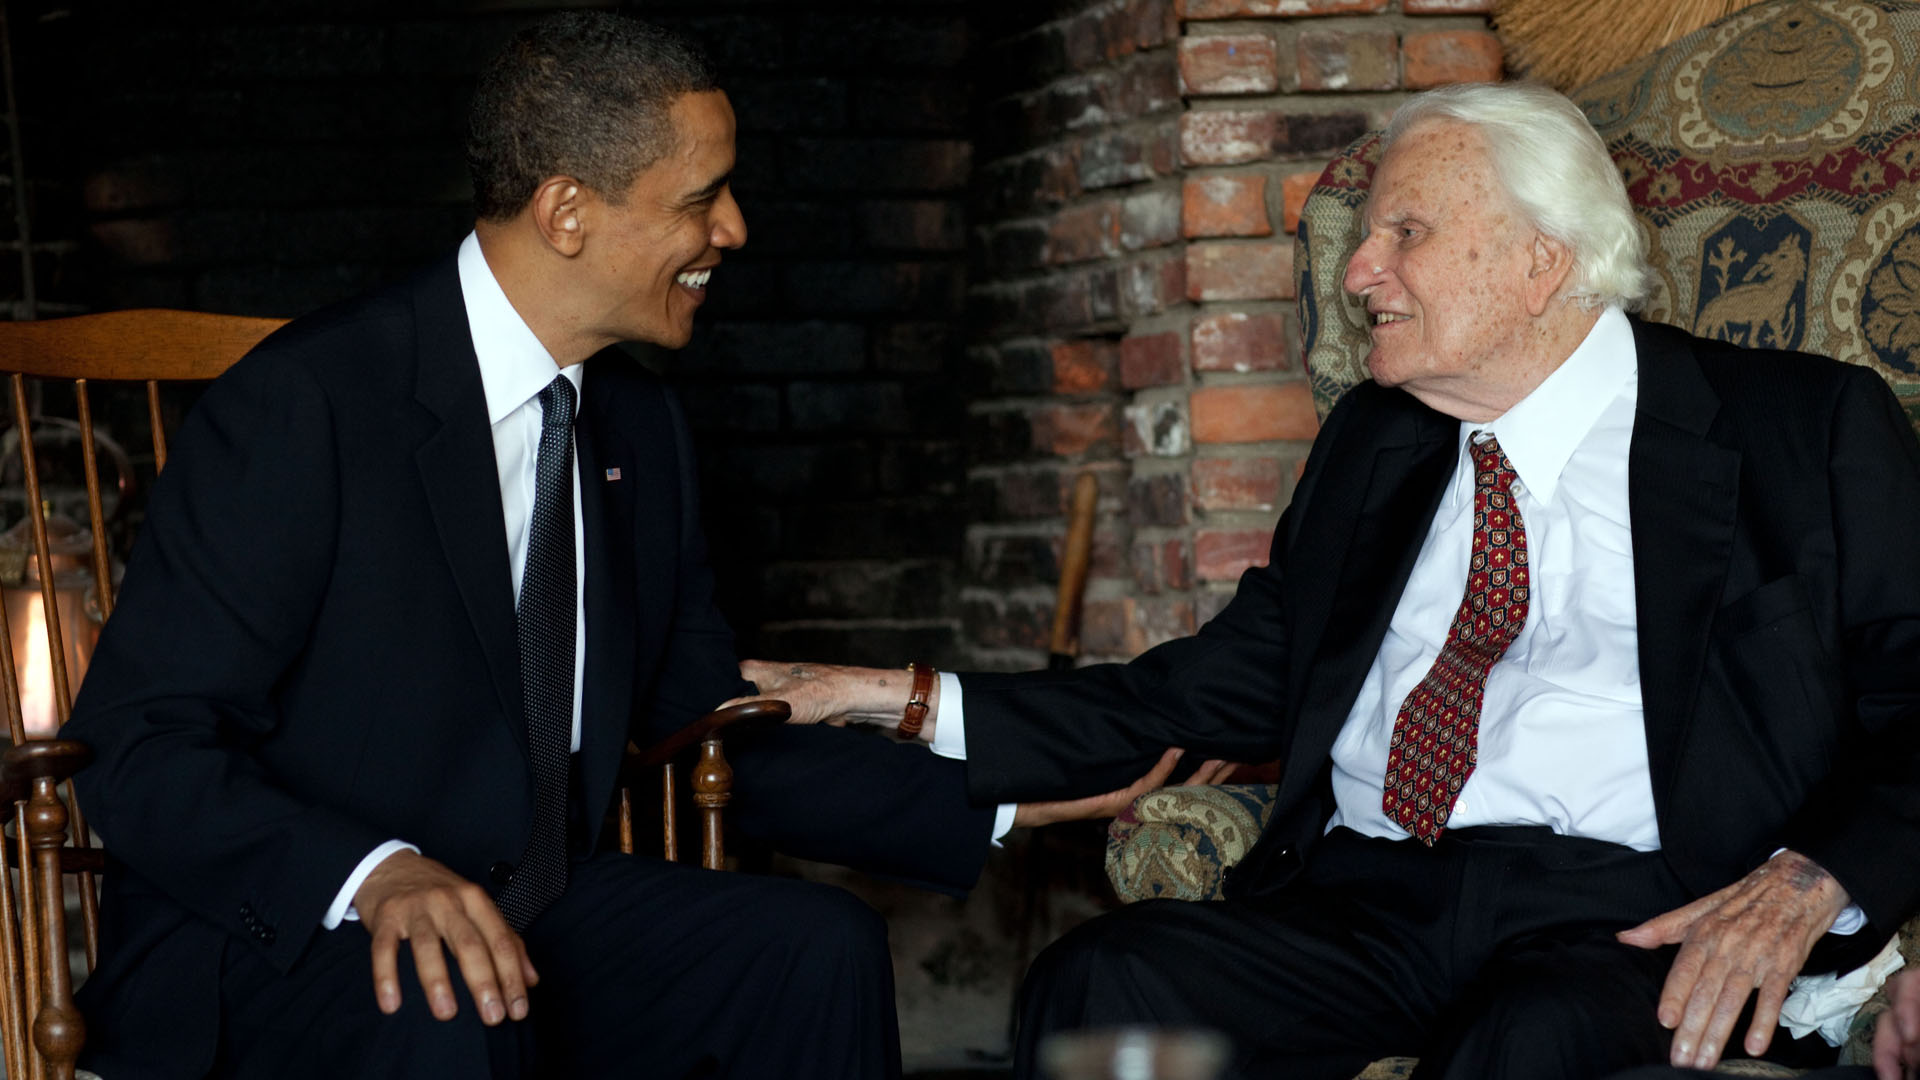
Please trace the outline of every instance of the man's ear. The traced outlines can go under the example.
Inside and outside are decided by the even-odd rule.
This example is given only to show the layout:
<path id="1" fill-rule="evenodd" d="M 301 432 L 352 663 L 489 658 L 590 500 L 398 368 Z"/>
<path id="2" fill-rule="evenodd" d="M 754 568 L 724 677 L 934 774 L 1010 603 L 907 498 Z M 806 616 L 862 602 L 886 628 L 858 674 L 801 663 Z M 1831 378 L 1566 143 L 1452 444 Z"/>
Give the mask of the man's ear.
<path id="1" fill-rule="evenodd" d="M 1572 252 L 1566 244 L 1543 233 L 1536 232 L 1531 243 L 1531 256 L 1526 291 L 1527 308 L 1531 316 L 1538 317 L 1544 314 L 1553 298 L 1568 278 L 1573 268 Z"/>
<path id="2" fill-rule="evenodd" d="M 564 175 L 546 179 L 535 191 L 530 206 L 533 224 L 547 244 L 557 252 L 568 257 L 576 256 L 582 248 L 585 227 L 581 216 L 586 200 L 584 187 L 575 179 Z"/>

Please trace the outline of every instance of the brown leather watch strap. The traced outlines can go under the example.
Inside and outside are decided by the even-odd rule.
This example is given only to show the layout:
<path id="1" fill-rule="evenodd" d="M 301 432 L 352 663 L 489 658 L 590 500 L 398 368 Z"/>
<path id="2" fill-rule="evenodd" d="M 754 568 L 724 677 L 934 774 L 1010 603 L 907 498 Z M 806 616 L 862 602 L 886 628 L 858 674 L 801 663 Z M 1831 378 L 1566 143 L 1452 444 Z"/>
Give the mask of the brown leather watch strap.
<path id="1" fill-rule="evenodd" d="M 900 736 L 914 739 L 921 731 L 930 709 L 930 700 L 936 672 L 931 666 L 915 662 L 907 665 L 912 677 L 911 693 L 898 728 Z"/>

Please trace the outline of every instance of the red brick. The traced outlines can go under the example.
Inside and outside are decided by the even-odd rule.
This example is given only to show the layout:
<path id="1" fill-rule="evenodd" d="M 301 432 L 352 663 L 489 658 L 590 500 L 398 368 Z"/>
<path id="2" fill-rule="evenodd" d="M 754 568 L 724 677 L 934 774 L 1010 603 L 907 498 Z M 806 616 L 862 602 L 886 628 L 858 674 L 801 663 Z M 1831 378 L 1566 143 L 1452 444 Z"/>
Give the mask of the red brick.
<path id="1" fill-rule="evenodd" d="M 1181 40 L 1179 66 L 1184 91 L 1194 94 L 1226 94 L 1271 92 L 1279 87 L 1277 45 L 1272 37 L 1257 33 L 1185 37 Z"/>
<path id="2" fill-rule="evenodd" d="M 1190 561 L 1186 541 L 1176 538 L 1162 541 L 1139 541 L 1134 543 L 1130 559 L 1135 584 L 1140 592 L 1152 595 L 1168 589 L 1181 590 L 1190 587 L 1192 579 Z"/>
<path id="3" fill-rule="evenodd" d="M 1499 40 L 1490 32 L 1478 30 L 1459 30 L 1408 34 L 1405 39 L 1405 85 L 1410 89 L 1423 89 L 1458 83 L 1499 81 L 1503 71 L 1502 52 Z"/>
<path id="4" fill-rule="evenodd" d="M 1034 449 L 1041 452 L 1061 456 L 1079 455 L 1093 450 L 1117 448 L 1119 443 L 1118 411 L 1113 405 L 1102 403 L 1051 405 L 1036 411 L 1033 420 Z"/>
<path id="5" fill-rule="evenodd" d="M 1152 597 L 1140 598 L 1126 597 L 1121 601 L 1126 617 L 1126 637 L 1122 644 L 1126 655 L 1136 655 L 1162 643 L 1192 634 L 1196 628 L 1194 609 L 1191 601 L 1181 597 Z"/>
<path id="6" fill-rule="evenodd" d="M 1294 297 L 1294 288 L 1291 244 L 1278 242 L 1255 243 L 1197 242 L 1189 245 L 1186 255 L 1187 297 L 1196 301 L 1281 299 Z"/>
<path id="7" fill-rule="evenodd" d="M 1128 196 L 1123 203 L 1120 242 L 1126 252 L 1165 246 L 1181 240 L 1180 222 L 1182 202 L 1181 192 L 1169 187 Z"/>
<path id="8" fill-rule="evenodd" d="M 1088 600 L 1083 603 L 1078 632 L 1080 653 L 1092 655 L 1110 655 L 1118 653 L 1124 646 L 1128 616 L 1123 599 L 1107 600 Z"/>
<path id="9" fill-rule="evenodd" d="M 1292 367 L 1292 354 L 1297 352 L 1297 345 L 1290 349 L 1292 336 L 1287 316 L 1277 313 L 1220 312 L 1195 318 L 1191 327 L 1192 364 L 1195 371 L 1221 371 L 1244 372 L 1283 370 Z"/>
<path id="10" fill-rule="evenodd" d="M 1234 580 L 1248 568 L 1267 565 L 1273 535 L 1271 530 L 1253 529 L 1201 530 L 1196 533 L 1194 543 L 1196 576 L 1203 581 Z"/>
<path id="11" fill-rule="evenodd" d="M 1432 14 L 1480 14 L 1493 12 L 1496 0 L 1403 0 L 1403 11 L 1409 15 Z"/>
<path id="12" fill-rule="evenodd" d="M 1050 638 L 1052 600 L 1041 601 L 988 596 L 966 600 L 962 605 L 962 623 L 970 641 L 987 648 L 1012 648 L 1045 649 Z M 1083 624 L 1087 616 L 1083 610 Z"/>
<path id="13" fill-rule="evenodd" d="M 1163 399 L 1156 401 L 1137 401 L 1124 409 L 1125 424 L 1123 438 L 1123 451 L 1128 458 L 1150 457 L 1182 457 L 1191 451 L 1191 431 L 1184 400 Z"/>
<path id="14" fill-rule="evenodd" d="M 1136 477 L 1129 481 L 1127 496 L 1127 521 L 1134 528 L 1152 526 L 1175 527 L 1187 524 L 1190 501 L 1187 494 L 1186 477 L 1178 472 Z"/>
<path id="15" fill-rule="evenodd" d="M 1288 174 L 1282 180 L 1283 228 L 1287 234 L 1296 234 L 1305 202 L 1322 173 L 1322 168 Z"/>
<path id="16" fill-rule="evenodd" d="M 1123 9 L 1126 17 L 1130 19 L 1136 46 L 1142 49 L 1149 49 L 1163 44 L 1179 36 L 1179 21 L 1173 0 L 1136 0 Z"/>
<path id="17" fill-rule="evenodd" d="M 1396 89 L 1399 83 L 1398 42 L 1395 30 L 1382 29 L 1349 31 L 1327 30 L 1306 30 L 1299 35 L 1297 46 L 1300 89 L 1304 91 L 1374 91 Z"/>
<path id="18" fill-rule="evenodd" d="M 1055 518 L 1060 515 L 1061 477 L 1055 469 L 1008 471 L 996 477 L 973 481 L 972 488 L 986 493 L 979 501 L 994 508 L 996 518 L 1007 519 Z"/>
<path id="19" fill-rule="evenodd" d="M 1318 423 L 1308 384 L 1304 380 L 1277 384 L 1206 387 L 1194 390 L 1190 396 L 1190 412 L 1193 438 L 1198 443 L 1241 443 L 1280 440 L 1309 440 L 1317 433 Z"/>
<path id="20" fill-rule="evenodd" d="M 1123 339 L 1119 346 L 1119 376 L 1122 387 L 1129 389 L 1175 384 L 1181 382 L 1184 376 L 1184 361 L 1179 334 L 1170 331 L 1156 334 L 1134 336 Z"/>
<path id="21" fill-rule="evenodd" d="M 1194 461 L 1191 470 L 1191 482 L 1194 504 L 1198 509 L 1213 511 L 1272 511 L 1278 508 L 1283 490 L 1283 474 L 1280 460 L 1272 457 L 1250 458 L 1201 458 Z"/>
<path id="22" fill-rule="evenodd" d="M 1214 19 L 1244 16 L 1287 16 L 1362 13 L 1376 13 L 1386 10 L 1388 0 L 1183 0 L 1180 6 L 1181 15 L 1190 19 Z"/>
<path id="23" fill-rule="evenodd" d="M 1186 237 L 1267 236 L 1273 233 L 1266 206 L 1266 176 L 1244 173 L 1235 175 L 1207 176 L 1187 180 L 1183 186 L 1182 232 Z"/>
<path id="24" fill-rule="evenodd" d="M 1180 149 L 1182 161 L 1188 165 L 1223 165 L 1247 163 L 1271 158 L 1286 137 L 1279 116 L 1271 111 L 1209 110 L 1187 112 L 1180 118 Z"/>
<path id="25" fill-rule="evenodd" d="M 1107 200 L 1097 203 L 1065 210 L 1054 216 L 1049 226 L 1047 240 L 1043 253 L 1044 261 L 1052 266 L 1112 256 L 1120 252 L 1121 206 L 1119 200 Z"/>
<path id="26" fill-rule="evenodd" d="M 1141 261 L 1131 263 L 1123 268 L 1121 276 L 1121 301 L 1125 314 L 1131 317 L 1155 314 L 1186 301 L 1186 261 L 1184 253 L 1171 253 L 1159 262 Z"/>
<path id="27" fill-rule="evenodd" d="M 1181 102 L 1181 88 L 1177 58 L 1171 51 L 1161 51 L 1143 56 L 1129 63 L 1114 78 L 1111 90 L 1106 97 L 1107 122 L 1115 123 L 1177 109 Z"/>
<path id="28" fill-rule="evenodd" d="M 1081 340 L 1056 344 L 1052 350 L 1053 372 L 1053 391 L 1057 394 L 1091 393 L 1111 387 L 1116 367 L 1116 351 L 1112 343 L 1105 341 Z"/>

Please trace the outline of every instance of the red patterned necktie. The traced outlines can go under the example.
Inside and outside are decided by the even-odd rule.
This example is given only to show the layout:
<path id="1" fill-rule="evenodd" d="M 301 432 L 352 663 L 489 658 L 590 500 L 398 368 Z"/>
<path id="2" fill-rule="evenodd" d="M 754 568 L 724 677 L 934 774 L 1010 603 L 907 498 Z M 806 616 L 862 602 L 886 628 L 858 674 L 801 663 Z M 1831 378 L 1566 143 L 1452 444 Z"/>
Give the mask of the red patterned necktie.
<path id="1" fill-rule="evenodd" d="M 1435 663 L 1400 706 L 1392 734 L 1383 790 L 1383 807 L 1387 816 L 1430 847 L 1444 829 L 1458 794 L 1476 765 L 1479 718 L 1488 674 L 1526 624 L 1530 588 L 1525 525 L 1510 489 L 1517 475 L 1494 437 L 1478 443 L 1468 440 L 1475 473 L 1474 521 L 1469 571 L 1464 595 Z"/>

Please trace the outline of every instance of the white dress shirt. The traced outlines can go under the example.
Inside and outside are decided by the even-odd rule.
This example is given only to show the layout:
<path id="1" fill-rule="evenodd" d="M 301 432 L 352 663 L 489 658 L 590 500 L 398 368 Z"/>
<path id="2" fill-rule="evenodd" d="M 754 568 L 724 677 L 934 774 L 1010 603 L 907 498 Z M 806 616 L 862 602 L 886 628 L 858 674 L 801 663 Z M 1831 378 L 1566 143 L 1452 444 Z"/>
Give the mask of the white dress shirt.
<path id="1" fill-rule="evenodd" d="M 538 395 L 560 374 L 570 379 L 580 400 L 582 364 L 560 368 L 504 294 L 486 262 L 476 235 L 471 232 L 459 249 L 456 265 L 488 410 L 502 502 L 513 592 L 518 603 L 530 534 L 538 448 L 545 414 Z M 586 623 L 584 607 L 585 555 L 577 452 L 572 465 L 577 614 L 571 749 L 577 753 L 581 742 L 580 711 L 586 649 Z M 344 919 L 358 918 L 351 908 L 352 897 L 377 864 L 398 850 L 420 850 L 399 839 L 384 842 L 361 861 L 333 900 L 321 924 L 331 930 Z"/>
<path id="2" fill-rule="evenodd" d="M 1531 588 L 1527 621 L 1502 658 L 1489 671 L 1482 705 L 1476 766 L 1460 792 L 1446 826 L 1535 825 L 1650 852 L 1659 846 L 1641 702 L 1627 467 L 1637 396 L 1637 362 L 1631 327 L 1620 310 L 1608 309 L 1569 358 L 1521 402 L 1493 422 L 1460 424 L 1458 460 L 1381 645 L 1332 751 L 1332 780 L 1337 808 L 1327 827 L 1343 825 L 1369 836 L 1403 838 L 1409 834 L 1381 808 L 1390 738 L 1401 704 L 1434 664 L 1464 595 L 1473 528 L 1474 470 L 1464 444 L 1474 432 L 1497 436 L 1518 477 L 1512 488 L 1526 532 Z"/>

